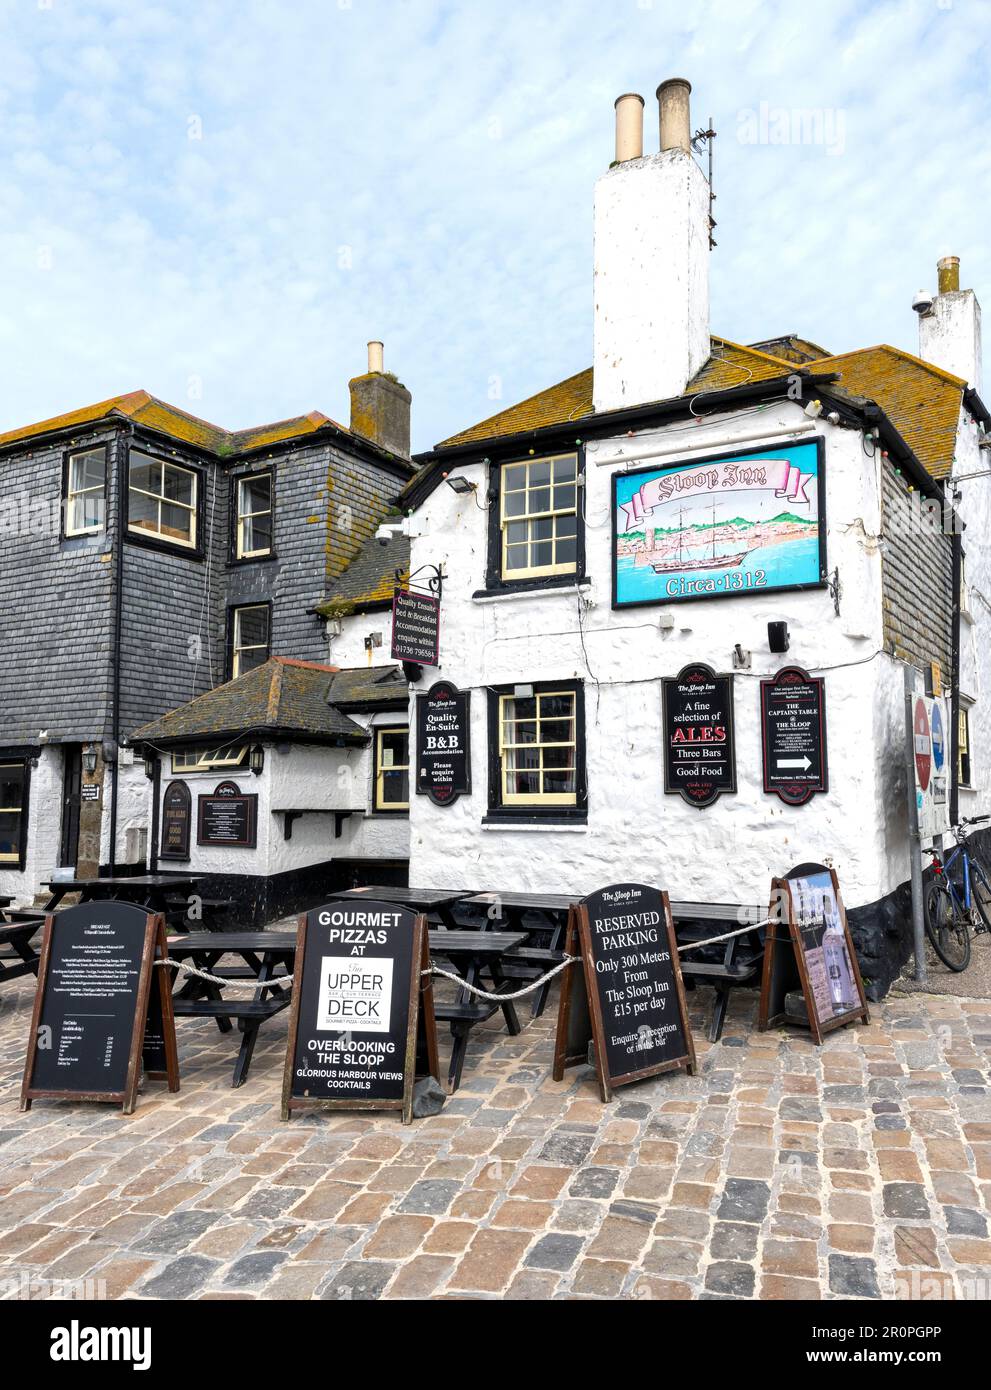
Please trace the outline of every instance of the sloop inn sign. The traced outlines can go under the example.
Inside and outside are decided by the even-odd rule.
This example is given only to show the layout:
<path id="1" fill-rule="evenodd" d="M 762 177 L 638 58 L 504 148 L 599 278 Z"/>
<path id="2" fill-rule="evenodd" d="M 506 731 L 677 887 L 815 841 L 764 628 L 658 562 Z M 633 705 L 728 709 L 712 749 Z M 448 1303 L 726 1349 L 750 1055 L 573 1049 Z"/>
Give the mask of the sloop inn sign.
<path id="1" fill-rule="evenodd" d="M 613 606 L 617 608 L 716 597 L 737 597 L 818 586 L 826 582 L 824 470 L 822 439 L 789 445 L 759 448 L 618 473 L 613 476 Z"/>

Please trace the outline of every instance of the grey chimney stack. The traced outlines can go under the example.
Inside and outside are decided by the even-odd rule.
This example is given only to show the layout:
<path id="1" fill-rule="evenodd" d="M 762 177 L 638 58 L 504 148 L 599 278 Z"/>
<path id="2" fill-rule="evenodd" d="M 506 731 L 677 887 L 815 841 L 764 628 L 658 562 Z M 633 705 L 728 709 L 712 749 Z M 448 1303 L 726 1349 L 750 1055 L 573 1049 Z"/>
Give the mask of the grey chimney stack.
<path id="1" fill-rule="evenodd" d="M 350 431 L 367 439 L 392 453 L 408 459 L 410 455 L 410 432 L 411 394 L 395 377 L 384 372 L 384 351 L 382 342 L 375 340 L 368 342 L 368 372 L 350 380 L 349 387 L 351 404 Z"/>
<path id="2" fill-rule="evenodd" d="M 674 78 L 661 82 L 656 91 L 659 109 L 660 152 L 678 148 L 687 154 L 691 151 L 690 97 L 691 85 L 686 79 Z"/>

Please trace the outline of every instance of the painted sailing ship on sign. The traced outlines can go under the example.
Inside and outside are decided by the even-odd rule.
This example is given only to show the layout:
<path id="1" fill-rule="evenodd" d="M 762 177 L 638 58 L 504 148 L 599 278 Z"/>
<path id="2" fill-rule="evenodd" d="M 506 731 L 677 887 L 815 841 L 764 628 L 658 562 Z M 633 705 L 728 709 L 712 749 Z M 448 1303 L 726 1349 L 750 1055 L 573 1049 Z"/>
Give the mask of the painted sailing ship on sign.
<path id="1" fill-rule="evenodd" d="M 614 607 L 687 599 L 750 594 L 820 584 L 825 578 L 822 458 L 818 440 L 788 446 L 758 449 L 616 474 L 613 480 L 614 547 Z"/>

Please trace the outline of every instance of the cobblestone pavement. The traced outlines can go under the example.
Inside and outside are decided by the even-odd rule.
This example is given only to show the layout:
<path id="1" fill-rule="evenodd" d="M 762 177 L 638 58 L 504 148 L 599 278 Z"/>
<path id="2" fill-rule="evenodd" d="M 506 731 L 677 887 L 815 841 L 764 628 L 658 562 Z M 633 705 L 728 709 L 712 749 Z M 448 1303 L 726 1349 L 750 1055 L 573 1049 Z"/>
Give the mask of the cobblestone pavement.
<path id="1" fill-rule="evenodd" d="M 106 1297 L 179 1298 L 753 1298 L 988 1297 L 991 1286 L 991 1104 L 987 1087 L 991 1001 L 914 994 L 873 1007 L 871 1026 L 842 1030 L 818 1050 L 801 1032 L 754 1033 L 755 994 L 737 992 L 721 1044 L 705 1043 L 710 992 L 689 995 L 702 1075 L 668 1075 L 622 1089 L 609 1107 L 600 1105 L 587 1067 L 556 1085 L 549 1077 L 555 1007 L 513 1039 L 495 1025 L 476 1031 L 460 1089 L 439 1116 L 404 1127 L 392 1116 L 340 1115 L 278 1120 L 286 1014 L 262 1032 L 247 1085 L 235 1092 L 229 1086 L 234 1045 L 209 1022 L 179 1021 L 183 1091 L 174 1098 L 152 1083 L 130 1119 L 107 1107 L 38 1102 L 27 1116 L 16 1109 L 32 985 L 21 981 L 0 997 L 0 1297 L 23 1297 L 26 1279 L 103 1281 Z"/>

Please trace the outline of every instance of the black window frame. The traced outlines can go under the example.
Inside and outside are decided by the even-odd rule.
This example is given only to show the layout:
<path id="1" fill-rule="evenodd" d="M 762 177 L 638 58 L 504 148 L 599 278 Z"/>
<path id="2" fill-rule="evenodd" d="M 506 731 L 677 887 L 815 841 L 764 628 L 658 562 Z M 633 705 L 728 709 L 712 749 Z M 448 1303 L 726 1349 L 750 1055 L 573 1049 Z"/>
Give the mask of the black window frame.
<path id="1" fill-rule="evenodd" d="M 105 533 L 108 527 L 109 505 L 110 450 L 108 442 L 104 441 L 96 444 L 86 445 L 76 445 L 65 450 L 62 456 L 60 510 L 60 542 L 85 542 Z M 72 458 L 81 454 L 95 452 L 102 449 L 104 457 L 104 487 L 103 491 L 104 513 L 103 525 L 95 531 L 88 530 L 80 533 L 69 534 L 66 529 L 68 517 L 70 465 Z"/>
<path id="2" fill-rule="evenodd" d="M 0 860 L 0 872 L 24 872 L 26 864 L 28 836 L 30 817 L 30 793 L 31 773 L 36 755 L 22 750 L 0 750 L 0 765 L 8 765 L 21 764 L 23 769 L 22 782 L 22 802 L 18 841 L 18 857 L 16 861 L 10 860 Z"/>
<path id="3" fill-rule="evenodd" d="M 202 561 L 205 556 L 204 528 L 205 512 L 206 469 L 184 457 L 180 458 L 166 454 L 144 443 L 136 442 L 129 445 L 124 462 L 124 472 L 118 483 L 121 490 L 123 521 L 123 533 L 126 543 L 195 561 Z M 163 464 L 169 464 L 194 474 L 196 478 L 196 505 L 195 509 L 196 543 L 192 548 L 148 533 L 130 529 L 130 472 L 132 456 L 135 452 Z"/>
<path id="4" fill-rule="evenodd" d="M 495 593 L 525 592 L 571 588 L 586 581 L 586 546 L 584 508 L 586 462 L 584 444 L 552 446 L 531 453 L 507 452 L 504 457 L 489 462 L 486 492 L 486 505 L 488 512 L 486 570 L 486 588 L 472 596 L 481 597 Z M 514 464 L 537 462 L 541 459 L 572 452 L 576 457 L 576 569 L 571 574 L 513 579 L 503 578 L 502 571 L 501 485 L 503 469 Z"/>
<path id="5" fill-rule="evenodd" d="M 249 469 L 230 475 L 228 565 L 232 567 L 245 565 L 266 564 L 277 559 L 275 539 L 275 526 L 277 494 L 276 472 L 274 466 L 269 465 L 263 468 Z M 269 480 L 271 501 L 272 538 L 270 550 L 262 555 L 243 557 L 238 555 L 238 495 L 241 482 L 267 476 Z"/>
<path id="6" fill-rule="evenodd" d="M 410 805 L 413 793 L 410 729 L 409 723 L 398 722 L 390 724 L 374 724 L 368 729 L 372 735 L 373 757 L 371 799 L 371 808 L 373 816 L 382 816 L 408 818 L 410 813 Z M 398 731 L 405 732 L 407 740 L 407 755 L 408 801 L 405 808 L 380 807 L 377 803 L 377 790 L 380 767 L 379 756 L 379 734 Z"/>
<path id="7" fill-rule="evenodd" d="M 518 681 L 487 688 L 488 810 L 483 823 L 495 824 L 501 822 L 541 824 L 584 824 L 587 820 L 588 810 L 587 757 L 585 701 L 585 682 L 577 679 L 531 681 L 522 678 Z M 535 694 L 558 691 L 575 693 L 576 743 L 576 804 L 572 806 L 558 804 L 540 805 L 502 805 L 502 782 L 499 744 L 500 699 L 513 693 L 520 684 L 530 686 Z"/>
<path id="8" fill-rule="evenodd" d="M 226 612 L 225 645 L 225 664 L 226 680 L 235 679 L 233 670 L 234 658 L 235 616 L 238 611 L 251 608 L 264 608 L 268 610 L 268 636 L 266 661 L 272 657 L 274 606 L 271 600 L 248 599 L 228 604 Z"/>

